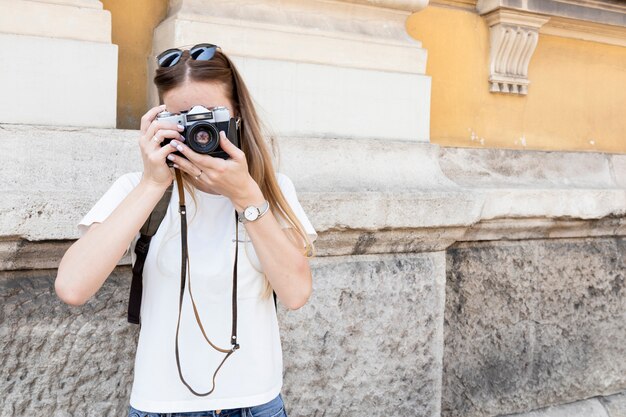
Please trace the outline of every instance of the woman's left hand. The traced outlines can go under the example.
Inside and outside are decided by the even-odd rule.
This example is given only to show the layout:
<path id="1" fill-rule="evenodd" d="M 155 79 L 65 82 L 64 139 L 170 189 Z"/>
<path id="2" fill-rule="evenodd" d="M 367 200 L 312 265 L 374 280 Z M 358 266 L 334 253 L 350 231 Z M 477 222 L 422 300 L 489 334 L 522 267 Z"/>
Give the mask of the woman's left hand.
<path id="1" fill-rule="evenodd" d="M 233 144 L 226 136 L 224 132 L 220 130 L 220 146 L 231 158 L 224 160 L 224 159 L 198 153 L 179 141 L 173 140 L 169 143 L 184 155 L 187 159 L 171 154 L 168 157 L 178 168 L 195 178 L 195 186 L 203 191 L 208 188 L 213 192 L 226 196 L 232 201 L 238 211 L 242 211 L 246 206 L 264 201 L 260 188 L 249 173 L 246 158 L 244 152 Z"/>

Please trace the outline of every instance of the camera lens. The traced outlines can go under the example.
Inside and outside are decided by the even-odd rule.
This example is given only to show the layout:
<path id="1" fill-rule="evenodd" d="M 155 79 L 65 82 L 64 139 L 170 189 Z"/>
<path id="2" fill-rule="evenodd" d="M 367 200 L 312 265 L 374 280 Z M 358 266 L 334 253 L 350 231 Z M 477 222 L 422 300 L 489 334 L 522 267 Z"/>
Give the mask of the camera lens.
<path id="1" fill-rule="evenodd" d="M 197 123 L 191 128 L 186 136 L 188 146 L 197 153 L 207 154 L 215 150 L 219 144 L 219 133 L 213 125 L 206 123 Z"/>

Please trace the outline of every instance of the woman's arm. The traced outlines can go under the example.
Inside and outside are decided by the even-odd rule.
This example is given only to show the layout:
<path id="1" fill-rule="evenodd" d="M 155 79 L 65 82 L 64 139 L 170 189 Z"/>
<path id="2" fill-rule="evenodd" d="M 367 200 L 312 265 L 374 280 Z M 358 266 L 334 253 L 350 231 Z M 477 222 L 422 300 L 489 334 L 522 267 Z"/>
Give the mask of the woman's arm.
<path id="1" fill-rule="evenodd" d="M 55 292 L 66 303 L 77 306 L 83 304 L 96 293 L 113 270 L 148 217 L 173 180 L 172 172 L 166 163 L 166 156 L 176 150 L 168 146 L 161 147 L 160 143 L 166 138 L 176 138 L 184 140 L 179 131 L 182 127 L 156 120 L 157 114 L 166 108 L 162 105 L 151 108 L 141 119 L 139 145 L 144 167 L 141 181 L 100 225 L 88 229 L 87 233 L 70 247 L 66 252 L 60 263 L 55 283 Z"/>
<path id="2" fill-rule="evenodd" d="M 287 308 L 295 310 L 305 305 L 312 291 L 312 279 L 308 259 L 303 255 L 304 241 L 291 229 L 283 230 L 270 210 L 258 220 L 245 223 L 246 230 L 251 239 L 266 276 L 281 302 Z M 251 205 L 259 207 L 263 204 L 265 200 L 257 183 L 250 179 L 248 191 L 232 201 L 236 210 L 241 213 L 245 208 Z M 291 233 L 293 241 L 286 234 Z"/>
<path id="3" fill-rule="evenodd" d="M 71 305 L 78 306 L 83 304 L 98 291 L 124 254 L 126 250 L 166 190 L 163 185 L 142 180 L 107 218 L 100 224 L 94 222 L 85 235 L 77 241 L 67 250 L 60 263 L 55 283 L 55 290 L 60 299 Z"/>

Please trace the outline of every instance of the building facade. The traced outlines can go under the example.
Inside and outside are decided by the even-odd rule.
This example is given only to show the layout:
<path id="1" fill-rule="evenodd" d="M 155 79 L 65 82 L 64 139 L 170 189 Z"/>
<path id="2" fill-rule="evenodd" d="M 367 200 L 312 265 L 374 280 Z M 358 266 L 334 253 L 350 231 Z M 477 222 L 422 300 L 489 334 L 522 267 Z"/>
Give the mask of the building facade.
<path id="1" fill-rule="evenodd" d="M 54 281 L 61 256 L 79 235 L 75 225 L 118 176 L 142 168 L 137 143 L 139 118 L 157 101 L 151 82 L 155 55 L 166 48 L 212 41 L 235 59 L 270 133 L 278 139 L 278 169 L 290 176 L 319 236 L 313 266 L 314 292 L 307 305 L 296 311 L 278 308 L 285 364 L 283 395 L 290 416 L 335 416 L 392 415 L 433 417 L 542 416 L 618 417 L 626 414 L 626 111 L 626 4 L 618 0 L 194 0 L 4 0 L 0 2 L 0 138 L 5 150 L 3 198 L 0 207 L 0 340 L 4 356 L 0 371 L 0 416 L 119 416 L 127 410 L 138 329 L 125 321 L 131 259 L 123 259 L 102 288 L 84 307 L 67 307 L 54 294 Z"/>

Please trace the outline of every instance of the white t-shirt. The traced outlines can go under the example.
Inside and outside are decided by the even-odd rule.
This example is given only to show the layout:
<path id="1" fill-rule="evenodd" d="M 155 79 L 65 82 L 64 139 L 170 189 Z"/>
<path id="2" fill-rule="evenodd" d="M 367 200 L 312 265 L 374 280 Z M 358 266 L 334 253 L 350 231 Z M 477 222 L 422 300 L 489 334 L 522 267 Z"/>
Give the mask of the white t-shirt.
<path id="1" fill-rule="evenodd" d="M 137 348 L 130 404 L 137 409 L 149 412 L 184 412 L 248 407 L 268 402 L 278 395 L 282 386 L 282 351 L 273 297 L 261 298 L 264 278 L 261 265 L 243 225 L 239 224 L 238 288 L 237 292 L 238 322 L 237 334 L 240 348 L 228 358 L 218 373 L 214 393 L 204 397 L 194 396 L 180 380 L 175 357 L 175 336 L 179 305 L 181 264 L 180 220 L 177 185 L 175 180 L 171 200 L 163 222 L 152 239 L 144 267 L 140 334 Z M 235 225 L 234 208 L 229 198 L 196 190 L 198 204 L 197 211 L 190 194 L 184 191 L 187 209 L 189 268 L 192 292 L 204 328 L 211 342 L 223 349 L 230 349 L 232 310 L 232 275 L 235 247 Z M 190 301 L 188 280 L 185 290 L 179 337 L 179 352 L 182 372 L 186 380 L 196 392 L 206 392 L 211 389 L 213 373 L 226 354 L 209 347 L 197 324 Z M 118 179 L 79 223 L 81 237 L 92 222 L 103 222 L 141 180 L 142 172 L 126 173 Z M 293 184 L 285 175 L 277 174 L 278 183 L 287 201 L 313 241 L 318 236 L 298 201 Z M 135 260 L 134 246 L 138 238 L 138 233 L 129 247 L 133 264 Z M 279 218 L 282 228 L 287 224 Z"/>

